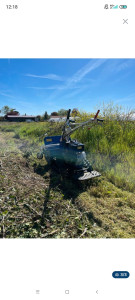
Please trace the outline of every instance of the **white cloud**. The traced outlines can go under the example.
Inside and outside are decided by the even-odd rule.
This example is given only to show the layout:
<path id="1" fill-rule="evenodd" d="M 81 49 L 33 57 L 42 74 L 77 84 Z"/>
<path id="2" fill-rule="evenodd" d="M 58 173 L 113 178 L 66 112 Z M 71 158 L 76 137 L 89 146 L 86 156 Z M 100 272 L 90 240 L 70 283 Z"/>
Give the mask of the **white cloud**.
<path id="1" fill-rule="evenodd" d="M 59 81 L 63 81 L 64 80 L 63 77 L 59 76 L 55 74 L 49 74 L 41 75 L 29 74 L 25 74 L 25 76 L 30 77 L 36 78 L 47 79 Z"/>
<path id="2" fill-rule="evenodd" d="M 64 90 L 74 89 L 78 87 L 80 91 L 83 90 L 86 85 L 84 85 L 84 83 L 80 86 L 79 84 L 77 87 L 77 85 L 86 75 L 90 73 L 94 70 L 100 67 L 106 60 L 107 59 L 92 59 L 80 69 L 69 78 L 68 78 L 62 86 L 58 90 L 58 88 L 50 95 L 49 100 L 58 96 L 61 91 Z"/>
<path id="3" fill-rule="evenodd" d="M 30 89 L 41 90 L 64 90 L 65 89 L 65 85 L 51 85 L 53 86 L 41 87 L 32 86 L 26 87 Z M 78 86 L 71 87 L 73 86 L 70 87 L 69 85 L 68 89 L 80 89 L 80 87 Z"/>
<path id="4" fill-rule="evenodd" d="M 17 98 L 12 95 L 8 94 L 4 92 L 1 92 L 0 90 L 0 95 L 6 97 L 11 98 L 15 98 L 13 99 Z"/>
<path id="5" fill-rule="evenodd" d="M 75 82 L 79 82 L 80 81 L 88 74 L 102 65 L 106 60 L 104 59 L 93 59 L 88 63 L 86 64 L 79 70 L 70 78 L 69 83 Z"/>

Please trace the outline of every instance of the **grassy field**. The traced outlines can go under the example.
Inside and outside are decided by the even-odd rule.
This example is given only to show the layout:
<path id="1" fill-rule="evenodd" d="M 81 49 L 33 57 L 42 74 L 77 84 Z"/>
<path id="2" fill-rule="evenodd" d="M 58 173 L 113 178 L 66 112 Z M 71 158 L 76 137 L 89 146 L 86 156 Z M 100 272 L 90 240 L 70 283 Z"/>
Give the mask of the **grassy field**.
<path id="1" fill-rule="evenodd" d="M 86 183 L 74 182 L 69 178 L 65 178 L 54 170 L 50 169 L 45 160 L 37 160 L 36 155 L 40 147 L 43 143 L 43 139 L 46 132 L 50 135 L 56 135 L 61 133 L 61 125 L 57 124 L 51 125 L 47 122 L 37 123 L 0 123 L 0 227 L 0 237 L 3 238 L 96 238 L 135 238 L 135 126 L 135 122 L 118 120 L 106 117 L 103 126 L 93 126 L 90 130 L 86 127 L 75 132 L 72 136 L 85 144 L 87 155 L 94 169 L 101 172 L 102 176 L 98 178 L 90 180 Z M 82 121 L 90 116 L 81 114 Z"/>

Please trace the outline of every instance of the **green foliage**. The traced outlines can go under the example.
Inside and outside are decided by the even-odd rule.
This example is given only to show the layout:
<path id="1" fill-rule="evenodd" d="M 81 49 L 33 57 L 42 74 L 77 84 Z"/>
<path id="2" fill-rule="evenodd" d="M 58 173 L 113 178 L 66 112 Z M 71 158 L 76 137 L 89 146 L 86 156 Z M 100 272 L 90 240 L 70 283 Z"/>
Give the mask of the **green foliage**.
<path id="1" fill-rule="evenodd" d="M 46 110 L 43 117 L 43 118 L 46 122 L 49 118 L 49 116 Z"/>
<path id="2" fill-rule="evenodd" d="M 104 121 L 102 126 L 95 125 L 89 126 L 90 130 L 86 127 L 82 128 L 75 132 L 72 136 L 80 141 L 85 144 L 85 148 L 90 161 L 94 168 L 100 171 L 106 175 L 110 181 L 114 183 L 117 186 L 127 190 L 131 191 L 135 190 L 135 171 L 134 173 L 135 165 L 135 121 L 128 120 L 128 118 L 124 119 L 120 117 L 122 114 L 121 110 L 119 111 L 118 107 L 110 107 L 104 111 Z M 80 117 L 81 121 L 88 120 L 92 115 L 84 113 L 80 113 Z"/>
<path id="3" fill-rule="evenodd" d="M 0 114 L 1 112 L 4 116 L 5 115 L 8 113 L 12 113 L 10 114 L 16 113 L 20 113 L 17 111 L 15 110 L 17 109 L 11 108 L 10 107 L 6 105 L 7 106 L 5 106 L 0 109 Z"/>
<path id="4" fill-rule="evenodd" d="M 4 115 L 8 113 L 11 109 L 9 106 L 5 106 L 1 108 L 0 113 L 4 114 Z"/>
<path id="5" fill-rule="evenodd" d="M 67 114 L 67 110 L 63 109 L 61 109 L 58 111 L 58 115 L 61 116 L 66 116 Z"/>
<path id="6" fill-rule="evenodd" d="M 62 124 L 54 123 L 50 125 L 50 123 L 46 122 L 36 122 L 28 123 L 22 122 L 12 123 L 6 122 L 0 124 L 0 130 L 6 132 L 13 132 L 15 133 L 14 138 L 19 138 L 28 140 L 31 142 L 36 142 L 37 144 L 42 142 L 43 144 L 43 141 L 45 134 L 50 135 L 56 135 L 61 133 L 61 130 Z"/>
<path id="7" fill-rule="evenodd" d="M 75 107 L 72 111 L 72 116 L 74 117 L 78 115 L 79 113 L 78 109 L 76 108 Z"/>

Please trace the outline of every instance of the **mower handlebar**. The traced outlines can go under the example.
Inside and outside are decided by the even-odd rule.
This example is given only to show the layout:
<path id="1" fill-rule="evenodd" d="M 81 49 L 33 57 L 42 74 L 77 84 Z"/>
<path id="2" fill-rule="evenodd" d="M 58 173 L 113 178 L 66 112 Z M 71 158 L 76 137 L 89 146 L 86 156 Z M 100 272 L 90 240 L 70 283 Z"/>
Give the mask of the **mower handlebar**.
<path id="1" fill-rule="evenodd" d="M 67 120 L 69 120 L 71 109 L 69 109 L 67 113 Z"/>

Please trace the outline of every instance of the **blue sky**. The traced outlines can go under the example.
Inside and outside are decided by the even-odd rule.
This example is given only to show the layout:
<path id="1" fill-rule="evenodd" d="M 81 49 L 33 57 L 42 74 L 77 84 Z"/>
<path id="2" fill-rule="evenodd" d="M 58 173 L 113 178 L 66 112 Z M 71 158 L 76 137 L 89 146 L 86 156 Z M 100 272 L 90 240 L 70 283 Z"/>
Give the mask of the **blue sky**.
<path id="1" fill-rule="evenodd" d="M 66 109 L 73 108 L 90 112 L 95 112 L 96 109 L 101 107 L 103 103 L 108 103 L 113 102 L 114 104 L 121 105 L 125 108 L 135 109 L 135 59 L 0 59 L 0 107 L 1 109 L 5 104 L 17 110 L 22 114 L 31 114 L 33 115 L 42 114 L 46 111 L 49 113 L 56 111 L 62 108 Z"/>

